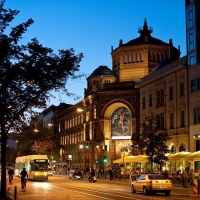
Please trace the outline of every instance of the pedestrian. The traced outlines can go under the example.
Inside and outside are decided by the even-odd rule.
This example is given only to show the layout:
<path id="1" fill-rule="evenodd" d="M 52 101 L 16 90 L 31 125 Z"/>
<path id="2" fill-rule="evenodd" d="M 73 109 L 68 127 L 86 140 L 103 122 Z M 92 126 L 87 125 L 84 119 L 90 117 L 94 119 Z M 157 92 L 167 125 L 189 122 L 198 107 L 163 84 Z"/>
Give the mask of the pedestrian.
<path id="1" fill-rule="evenodd" d="M 110 173 L 110 182 L 113 178 L 113 172 L 111 167 L 109 171 Z"/>
<path id="2" fill-rule="evenodd" d="M 189 175 L 188 174 L 188 170 L 187 167 L 183 173 L 183 185 L 186 189 L 188 186 L 187 186 Z"/>
<path id="3" fill-rule="evenodd" d="M 98 171 L 98 179 L 101 179 L 101 168 L 99 168 Z"/>

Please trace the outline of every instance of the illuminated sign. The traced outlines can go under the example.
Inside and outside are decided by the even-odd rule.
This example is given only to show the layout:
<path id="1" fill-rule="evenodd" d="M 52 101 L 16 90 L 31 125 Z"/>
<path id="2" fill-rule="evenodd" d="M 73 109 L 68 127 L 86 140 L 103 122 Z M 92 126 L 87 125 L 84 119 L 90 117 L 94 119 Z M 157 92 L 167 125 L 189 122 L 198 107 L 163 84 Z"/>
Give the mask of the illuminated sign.
<path id="1" fill-rule="evenodd" d="M 36 159 L 35 162 L 38 163 L 46 163 L 47 161 L 48 160 L 40 159 Z"/>
<path id="2" fill-rule="evenodd" d="M 112 114 L 111 119 L 111 133 L 112 139 L 131 139 L 131 115 L 127 108 L 123 107 L 119 107 L 121 108 L 117 108 Z"/>

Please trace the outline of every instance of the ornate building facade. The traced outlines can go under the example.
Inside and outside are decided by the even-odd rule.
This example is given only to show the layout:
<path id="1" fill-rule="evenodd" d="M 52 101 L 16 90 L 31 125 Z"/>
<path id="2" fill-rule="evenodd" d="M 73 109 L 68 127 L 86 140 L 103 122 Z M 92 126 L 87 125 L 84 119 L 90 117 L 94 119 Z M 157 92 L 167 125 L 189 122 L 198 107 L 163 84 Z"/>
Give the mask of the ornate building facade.
<path id="1" fill-rule="evenodd" d="M 143 28 L 138 29 L 140 36 L 124 44 L 121 39 L 119 45 L 116 49 L 111 48 L 112 66 L 112 70 L 105 66 L 100 66 L 91 73 L 87 80 L 87 87 L 84 92 L 84 99 L 78 103 L 66 109 L 54 116 L 53 121 L 57 128 L 56 132 L 60 133 L 61 155 L 62 161 L 68 161 L 70 166 L 79 167 L 83 167 L 111 165 L 113 160 L 129 154 L 130 147 L 134 147 L 137 143 L 140 132 L 140 112 L 145 113 L 140 108 L 141 104 L 140 100 L 144 96 L 140 97 L 140 92 L 138 86 L 141 78 L 153 72 L 160 62 L 166 60 L 174 61 L 180 58 L 180 48 L 174 48 L 171 38 L 167 44 L 161 40 L 151 36 L 153 29 L 148 27 L 145 19 Z M 181 66 L 182 73 L 184 74 L 184 66 Z M 78 108 L 82 112 L 77 112 Z"/>

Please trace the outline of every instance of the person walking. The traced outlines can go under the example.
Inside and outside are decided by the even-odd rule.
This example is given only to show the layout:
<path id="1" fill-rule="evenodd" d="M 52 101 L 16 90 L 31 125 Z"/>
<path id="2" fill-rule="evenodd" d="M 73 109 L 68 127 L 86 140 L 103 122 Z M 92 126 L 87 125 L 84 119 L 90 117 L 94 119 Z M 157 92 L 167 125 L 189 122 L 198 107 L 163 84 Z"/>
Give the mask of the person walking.
<path id="1" fill-rule="evenodd" d="M 187 186 L 189 175 L 188 174 L 188 170 L 187 167 L 183 173 L 183 185 L 186 189 L 188 186 Z"/>
<path id="2" fill-rule="evenodd" d="M 113 178 L 113 172 L 111 167 L 109 171 L 110 173 L 110 182 Z"/>

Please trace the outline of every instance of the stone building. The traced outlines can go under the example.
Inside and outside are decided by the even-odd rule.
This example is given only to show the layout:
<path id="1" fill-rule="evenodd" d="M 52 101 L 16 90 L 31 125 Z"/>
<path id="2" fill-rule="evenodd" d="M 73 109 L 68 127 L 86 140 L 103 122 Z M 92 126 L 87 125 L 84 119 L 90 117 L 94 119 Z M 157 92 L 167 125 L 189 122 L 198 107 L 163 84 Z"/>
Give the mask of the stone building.
<path id="1" fill-rule="evenodd" d="M 134 149 L 140 133 L 140 94 L 138 84 L 143 77 L 154 71 L 156 67 L 161 61 L 168 60 L 172 62 L 179 59 L 180 53 L 180 48 L 175 48 L 171 38 L 167 44 L 161 40 L 151 36 L 153 29 L 147 26 L 147 22 L 145 18 L 143 28 L 138 29 L 140 36 L 123 44 L 121 39 L 119 45 L 116 49 L 111 48 L 112 66 L 112 70 L 105 66 L 100 66 L 91 73 L 87 80 L 87 87 L 84 92 L 84 99 L 70 108 L 66 109 L 54 116 L 53 121 L 57 128 L 57 132 L 61 135 L 60 141 L 61 147 L 61 160 L 68 161 L 70 166 L 79 167 L 94 167 L 107 165 L 111 165 L 113 160 L 129 154 L 132 146 L 132 153 L 137 154 L 137 149 Z M 184 71 L 184 66 L 179 67 Z M 77 112 L 78 107 L 82 112 Z"/>
<path id="2" fill-rule="evenodd" d="M 171 138 L 167 145 L 171 150 L 172 153 L 183 151 L 189 151 L 188 140 L 188 133 L 189 135 L 188 126 L 188 101 L 187 78 L 187 61 L 186 56 L 173 62 L 169 60 L 162 62 L 155 68 L 153 72 L 146 76 L 142 78 L 139 86 L 140 92 L 140 103 L 141 101 L 140 110 L 140 114 L 141 122 L 148 116 L 159 116 L 158 126 L 162 132 L 166 132 Z"/>

